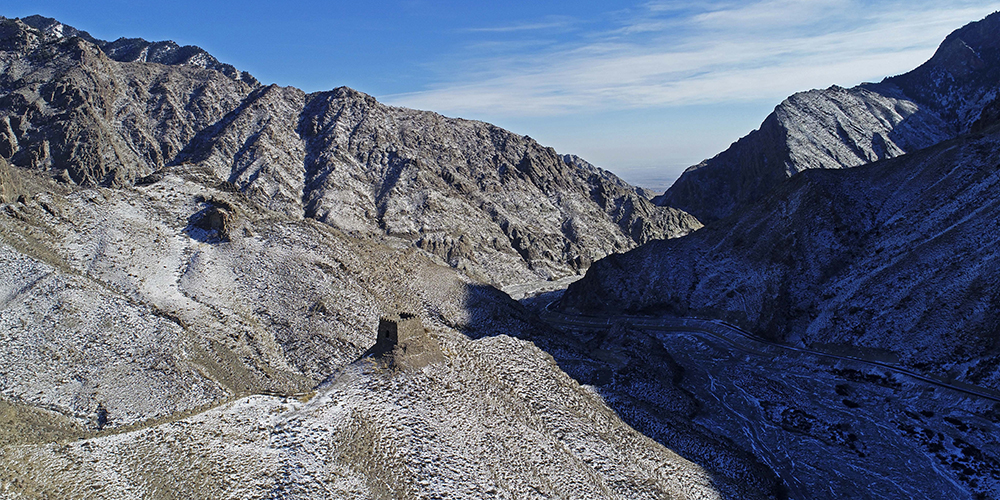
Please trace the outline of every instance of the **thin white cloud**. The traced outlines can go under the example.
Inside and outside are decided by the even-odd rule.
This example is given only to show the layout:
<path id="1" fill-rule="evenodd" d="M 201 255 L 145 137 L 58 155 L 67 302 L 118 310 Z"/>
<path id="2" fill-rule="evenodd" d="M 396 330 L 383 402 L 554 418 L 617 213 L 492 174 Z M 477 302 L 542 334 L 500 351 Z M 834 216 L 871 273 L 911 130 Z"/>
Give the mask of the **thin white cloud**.
<path id="1" fill-rule="evenodd" d="M 574 25 L 573 21 L 569 19 L 564 19 L 547 22 L 535 23 L 524 23 L 505 26 L 477 28 L 467 28 L 460 31 L 472 33 L 507 33 L 546 30 L 564 29 Z"/>
<path id="2" fill-rule="evenodd" d="M 539 53 L 517 53 L 479 58 L 462 65 L 466 70 L 423 91 L 381 97 L 389 103 L 462 115 L 548 116 L 588 111 L 703 104 L 772 99 L 776 101 L 794 92 L 836 84 L 848 86 L 907 71 L 927 59 L 947 33 L 1000 8 L 1000 2 L 985 4 L 963 1 L 941 2 L 877 2 L 858 0 L 761 0 L 753 2 L 715 2 L 694 10 L 679 2 L 651 2 L 620 15 L 618 24 L 551 45 Z M 525 31 L 542 29 L 543 23 L 521 25 Z M 515 31 L 517 27 L 491 29 Z"/>

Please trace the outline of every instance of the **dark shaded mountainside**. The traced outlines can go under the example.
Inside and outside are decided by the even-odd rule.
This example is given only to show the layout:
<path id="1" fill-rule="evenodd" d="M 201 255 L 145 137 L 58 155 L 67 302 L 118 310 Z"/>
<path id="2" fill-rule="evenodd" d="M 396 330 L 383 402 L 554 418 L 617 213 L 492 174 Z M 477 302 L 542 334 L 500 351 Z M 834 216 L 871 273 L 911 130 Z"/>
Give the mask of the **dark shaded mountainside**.
<path id="1" fill-rule="evenodd" d="M 771 339 L 809 346 L 838 344 L 880 349 L 898 354 L 902 362 L 1000 389 L 1000 315 L 1000 267 L 996 250 L 1000 231 L 1000 205 L 996 194 L 1000 180 L 1000 138 L 995 131 L 984 136 L 960 138 L 921 152 L 846 171 L 807 171 L 793 177 L 741 215 L 715 223 L 681 240 L 652 243 L 596 262 L 584 279 L 569 287 L 563 305 L 581 310 L 653 312 L 721 318 Z"/>
<path id="2" fill-rule="evenodd" d="M 1000 389 L 1000 267 L 996 250 L 1000 231 L 1000 145 L 994 89 L 1000 81 L 1000 56 L 992 36 L 1000 17 L 996 14 L 952 33 L 931 61 L 910 73 L 875 86 L 798 95 L 783 103 L 769 121 L 774 123 L 792 104 L 811 97 L 857 96 L 892 85 L 931 104 L 911 114 L 910 123 L 945 123 L 953 138 L 923 149 L 850 169 L 807 168 L 768 191 L 759 185 L 755 202 L 743 200 L 739 211 L 677 241 L 657 242 L 596 262 L 584 279 L 571 286 L 563 300 L 564 307 L 584 311 L 626 311 L 721 318 L 772 340 L 826 350 L 879 353 L 930 373 Z M 811 130 L 818 142 L 835 132 L 815 125 L 814 117 L 837 118 L 813 107 L 813 114 L 800 114 L 782 130 Z M 766 126 L 716 159 L 731 158 L 746 145 L 758 144 Z M 847 107 L 844 116 L 872 116 L 871 100 Z M 822 168 L 838 157 L 810 153 Z M 858 134 L 882 133 L 853 123 Z M 842 141 L 828 147 L 828 153 L 848 143 Z M 738 185 L 742 171 L 733 179 L 718 178 Z M 792 148 L 783 150 L 798 155 L 804 150 Z M 905 120 L 891 130 L 900 132 Z"/>
<path id="3" fill-rule="evenodd" d="M 705 222 L 726 217 L 760 199 L 784 179 L 807 169 L 836 169 L 853 167 L 915 151 L 977 129 L 982 114 L 996 116 L 999 105 L 994 103 L 1000 89 L 1000 12 L 951 33 L 942 43 L 931 59 L 911 72 L 848 89 L 837 87 L 794 94 L 777 106 L 760 127 L 718 155 L 690 168 L 655 202 L 687 211 Z"/>
<path id="4" fill-rule="evenodd" d="M 193 166 L 268 208 L 295 217 L 313 218 L 353 234 L 391 237 L 420 248 L 482 280 L 499 285 L 566 276 L 586 268 L 595 259 L 658 238 L 679 236 L 701 226 L 698 220 L 678 210 L 654 206 L 637 190 L 612 174 L 573 157 L 564 157 L 530 139 L 487 124 L 383 105 L 368 95 L 345 88 L 310 95 L 293 88 L 260 85 L 251 76 L 219 62 L 199 48 L 129 38 L 106 43 L 51 19 L 35 17 L 0 21 L 0 154 L 16 167 L 45 171 L 70 183 L 86 186 L 123 186 L 152 181 L 166 169 Z"/>

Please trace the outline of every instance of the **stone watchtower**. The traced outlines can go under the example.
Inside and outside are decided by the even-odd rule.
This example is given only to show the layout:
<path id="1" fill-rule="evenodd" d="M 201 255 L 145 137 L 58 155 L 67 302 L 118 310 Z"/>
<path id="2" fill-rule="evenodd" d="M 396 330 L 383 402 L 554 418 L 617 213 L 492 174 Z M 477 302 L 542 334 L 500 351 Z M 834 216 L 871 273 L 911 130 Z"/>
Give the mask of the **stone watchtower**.
<path id="1" fill-rule="evenodd" d="M 377 334 L 376 344 L 368 351 L 373 355 L 388 359 L 392 365 L 401 368 L 418 369 L 435 362 L 444 361 L 437 341 L 427 334 L 419 317 L 415 313 L 401 312 L 397 315 L 387 315 L 380 318 Z"/>
<path id="2" fill-rule="evenodd" d="M 374 349 L 380 351 L 391 351 L 396 345 L 420 338 L 426 335 L 424 328 L 420 319 L 414 314 L 406 312 L 402 312 L 397 315 L 380 317 L 377 334 L 377 338 Z"/>

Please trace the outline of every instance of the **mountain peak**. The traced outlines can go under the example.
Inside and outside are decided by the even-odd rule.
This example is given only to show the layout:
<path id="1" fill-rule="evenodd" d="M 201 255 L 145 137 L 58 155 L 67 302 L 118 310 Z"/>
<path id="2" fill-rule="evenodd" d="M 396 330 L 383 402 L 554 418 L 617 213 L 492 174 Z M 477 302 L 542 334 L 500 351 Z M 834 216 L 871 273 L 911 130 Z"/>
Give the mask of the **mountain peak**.
<path id="1" fill-rule="evenodd" d="M 953 122 L 959 131 L 966 131 L 978 117 L 983 106 L 992 99 L 1000 72 L 1000 11 L 979 21 L 971 23 L 949 34 L 929 60 L 912 71 L 885 80 L 900 88 L 909 98 L 941 114 L 943 118 Z"/>
<path id="2" fill-rule="evenodd" d="M 964 66 L 963 61 L 970 56 L 981 62 L 986 62 L 981 58 L 986 57 L 994 63 L 1000 54 L 1000 41 L 997 37 L 1000 32 L 1000 12 L 996 12 L 983 19 L 969 24 L 949 34 L 941 44 L 933 56 L 922 66 L 953 67 L 957 65 Z M 955 60 L 955 55 L 959 55 L 959 61 Z"/>
<path id="3" fill-rule="evenodd" d="M 99 43 L 99 41 L 86 32 L 64 24 L 55 19 L 46 17 L 39 15 L 33 15 L 19 19 L 25 24 L 40 31 L 44 36 L 47 41 L 63 38 L 79 37 L 93 43 Z"/>
<path id="4" fill-rule="evenodd" d="M 23 51 L 34 50 L 39 45 L 76 37 L 81 38 L 97 46 L 110 58 L 119 62 L 149 62 L 170 65 L 184 65 L 195 66 L 218 71 L 233 79 L 255 86 L 260 84 L 251 74 L 237 70 L 233 65 L 223 63 L 202 48 L 190 45 L 183 46 L 171 40 L 151 42 L 141 38 L 120 38 L 111 42 L 95 38 L 87 32 L 62 23 L 55 19 L 38 15 L 34 15 L 21 18 L 0 18 L 7 28 L 0 29 L 0 40 L 4 40 L 3 47 L 7 50 Z"/>
<path id="5" fill-rule="evenodd" d="M 704 221 L 724 218 L 760 199 L 783 180 L 804 170 L 851 168 L 922 149 L 994 121 L 995 116 L 983 116 L 1000 90 L 1000 13 L 995 13 L 979 21 L 971 23 L 949 34 L 930 59 L 910 72 L 885 79 L 879 83 L 867 83 L 848 89 L 834 85 L 826 89 L 796 93 L 778 105 L 757 130 L 742 138 L 725 151 L 685 172 L 656 202 L 687 211 Z"/>

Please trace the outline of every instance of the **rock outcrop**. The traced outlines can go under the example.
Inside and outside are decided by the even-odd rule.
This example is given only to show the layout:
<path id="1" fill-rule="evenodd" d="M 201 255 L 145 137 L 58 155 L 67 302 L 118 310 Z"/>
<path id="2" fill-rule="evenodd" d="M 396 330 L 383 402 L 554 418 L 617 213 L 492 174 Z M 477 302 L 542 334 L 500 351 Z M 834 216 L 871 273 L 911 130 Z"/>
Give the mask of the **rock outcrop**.
<path id="1" fill-rule="evenodd" d="M 22 189 L 18 180 L 8 163 L 0 156 L 0 203 L 11 203 L 18 199 L 22 194 Z"/>
<path id="2" fill-rule="evenodd" d="M 987 105 L 995 99 L 1000 89 L 1000 12 L 961 28 L 948 36 L 931 59 L 911 72 L 849 89 L 834 87 L 795 94 L 776 107 L 759 128 L 716 156 L 690 168 L 661 196 L 654 199 L 658 204 L 681 208 L 705 222 L 727 217 L 761 198 L 784 179 L 804 170 L 849 168 L 919 150 L 971 130 Z"/>

